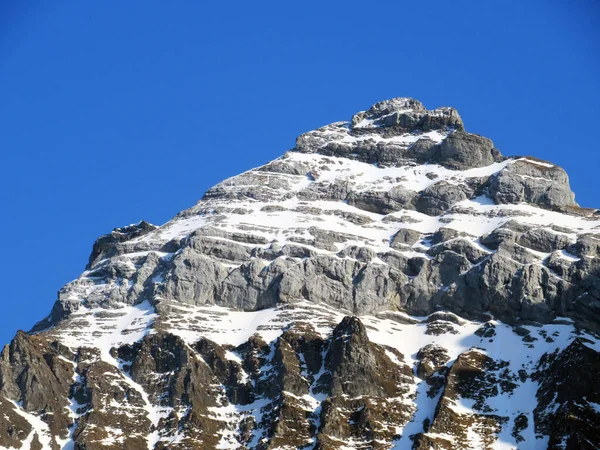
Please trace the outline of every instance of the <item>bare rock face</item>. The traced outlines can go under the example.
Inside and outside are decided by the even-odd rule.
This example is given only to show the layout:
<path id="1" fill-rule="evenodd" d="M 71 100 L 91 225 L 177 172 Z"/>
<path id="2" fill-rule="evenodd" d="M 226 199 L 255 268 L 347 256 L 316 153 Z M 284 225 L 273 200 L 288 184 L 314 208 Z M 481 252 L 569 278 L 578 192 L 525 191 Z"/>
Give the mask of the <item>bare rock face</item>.
<path id="1" fill-rule="evenodd" d="M 304 153 L 318 153 L 328 156 L 340 156 L 359 160 L 363 162 L 388 166 L 399 166 L 411 161 L 418 161 L 422 163 L 444 161 L 452 168 L 477 167 L 484 165 L 485 159 L 480 156 L 481 150 L 470 144 L 463 145 L 458 142 L 477 140 L 476 136 L 463 133 L 464 126 L 458 112 L 452 108 L 439 108 L 435 110 L 428 110 L 419 102 L 413 99 L 397 98 L 375 104 L 369 110 L 357 113 L 352 118 L 350 126 L 338 123 L 302 135 L 297 139 L 295 150 Z M 438 142 L 425 133 L 423 139 L 401 138 L 410 134 L 418 134 L 430 132 L 446 135 L 456 129 L 457 137 L 453 146 L 442 149 Z M 452 164 L 451 159 L 457 160 L 462 159 L 462 163 Z"/>
<path id="2" fill-rule="evenodd" d="M 146 436 L 150 432 L 151 422 L 145 413 L 145 403 L 142 393 L 132 388 L 122 373 L 108 362 L 86 360 L 84 351 L 79 356 L 83 358 L 78 367 L 80 381 L 74 385 L 74 395 L 78 404 L 77 414 L 81 414 L 77 421 L 77 428 L 72 437 L 77 447 L 87 449 L 99 448 L 105 442 L 110 449 L 125 448 L 143 448 L 147 446 Z M 119 430 L 118 438 L 112 439 L 112 429 Z"/>
<path id="3" fill-rule="evenodd" d="M 419 241 L 422 236 L 421 232 L 407 228 L 403 228 L 398 231 L 392 238 L 390 246 L 395 249 L 400 249 L 404 247 L 409 247 L 413 245 Z"/>
<path id="4" fill-rule="evenodd" d="M 72 422 L 66 411 L 68 404 L 68 397 L 73 371 L 73 364 L 68 360 L 72 357 L 70 351 L 56 342 L 50 342 L 42 337 L 28 335 L 20 331 L 10 345 L 5 347 L 0 356 L 0 392 L 4 399 L 3 403 L 13 418 L 15 414 L 7 401 L 19 402 L 23 410 L 29 412 L 42 412 L 42 416 L 47 424 L 48 430 L 55 438 L 48 443 L 52 449 L 59 448 L 57 440 L 68 435 L 67 429 Z M 15 419 L 15 425 L 20 427 L 12 430 L 8 437 L 14 436 L 27 431 L 27 427 L 23 428 L 22 419 Z"/>
<path id="5" fill-rule="evenodd" d="M 459 129 L 463 129 L 463 123 L 457 111 L 452 108 L 440 108 L 432 112 L 428 111 L 423 104 L 414 99 L 406 98 L 397 98 L 376 103 L 369 110 L 357 113 L 351 118 L 351 124 L 353 128 L 361 128 L 366 123 L 371 123 L 376 126 L 395 127 L 400 127 L 410 130 L 417 128 L 425 130 L 436 129 L 444 126 Z"/>
<path id="6" fill-rule="evenodd" d="M 425 214 L 435 216 L 442 214 L 448 210 L 456 203 L 466 200 L 468 196 L 463 187 L 453 185 L 453 184 L 443 182 L 439 182 L 429 187 L 422 192 L 416 202 L 416 210 Z"/>
<path id="7" fill-rule="evenodd" d="M 404 356 L 396 352 L 387 353 L 385 349 L 371 343 L 364 326 L 358 318 L 346 316 L 333 331 L 331 343 L 324 364 L 326 371 L 319 381 L 319 389 L 330 393 L 328 399 L 323 403 L 320 417 L 321 427 L 317 439 L 317 448 L 330 448 L 337 441 L 365 440 L 374 448 L 379 448 L 378 441 L 386 441 L 399 437 L 391 423 L 402 424 L 408 421 L 413 410 L 400 400 L 407 397 L 413 376 L 409 367 L 403 363 Z"/>
<path id="8" fill-rule="evenodd" d="M 416 369 L 417 376 L 423 379 L 427 379 L 437 372 L 445 373 L 445 365 L 450 359 L 447 350 L 443 347 L 432 344 L 428 344 L 419 350 L 417 355 L 418 363 Z"/>
<path id="9" fill-rule="evenodd" d="M 568 177 L 565 171 L 561 168 L 546 162 L 529 158 L 525 160 L 519 160 L 493 178 L 490 184 L 490 196 L 498 203 L 512 203 L 525 202 L 538 204 L 549 208 L 571 206 L 576 206 L 574 195 L 570 189 Z"/>
<path id="10" fill-rule="evenodd" d="M 564 169 L 534 157 L 503 157 L 490 139 L 467 132 L 456 109 L 445 107 L 429 110 L 415 99 L 395 97 L 353 115 L 349 122 L 336 122 L 299 136 L 293 149 L 274 161 L 225 180 L 207 191 L 198 203 L 159 228 L 146 222 L 119 228 L 97 239 L 84 274 L 61 289 L 50 314 L 29 333 L 20 332 L 0 355 L 0 447 L 50 450 L 141 449 L 387 449 L 600 448 L 596 379 L 600 336 L 600 211 L 577 207 Z"/>
<path id="11" fill-rule="evenodd" d="M 416 440 L 418 449 L 433 448 L 446 448 L 450 442 L 469 449 L 474 443 L 469 433 L 477 433 L 478 448 L 486 449 L 492 448 L 503 425 L 508 422 L 508 418 L 491 412 L 486 404 L 486 400 L 491 397 L 495 397 L 502 393 L 510 392 L 516 388 L 516 384 L 511 381 L 511 375 L 502 374 L 502 369 L 509 364 L 501 362 L 499 364 L 475 349 L 460 355 L 448 372 L 443 393 L 438 404 L 434 418 L 425 435 L 419 436 Z M 445 439 L 441 440 L 434 435 L 444 435 Z M 462 403 L 467 403 L 469 408 L 462 407 Z"/>
<path id="12" fill-rule="evenodd" d="M 157 229 L 145 222 L 113 231 L 95 244 L 86 276 L 62 288 L 50 317 L 35 328 L 40 331 L 74 313 L 81 306 L 109 308 L 160 298 L 197 306 L 214 304 L 254 311 L 284 303 L 307 300 L 359 314 L 377 313 L 392 306 L 414 314 L 431 314 L 439 305 L 475 317 L 490 310 L 504 321 L 521 317 L 549 323 L 558 315 L 568 315 L 594 329 L 585 312 L 595 309 L 597 281 L 595 260 L 577 259 L 582 254 L 596 258 L 593 216 L 577 209 L 563 169 L 535 158 L 503 158 L 488 139 L 466 132 L 458 115 L 451 107 L 428 110 L 416 100 L 400 98 L 382 102 L 354 116 L 351 123 L 335 123 L 300 136 L 295 149 L 281 158 L 218 184 L 195 206 L 177 215 L 169 224 Z M 578 211 L 578 224 L 565 228 L 570 212 Z M 436 227 L 451 230 L 455 237 L 442 239 Z M 546 219 L 546 209 L 558 209 L 562 213 Z M 434 228 L 424 214 L 436 219 Z M 525 212 L 523 201 L 532 207 Z"/>
<path id="13" fill-rule="evenodd" d="M 156 229 L 157 227 L 145 221 L 142 221 L 137 224 L 126 226 L 127 227 L 116 228 L 109 234 L 100 237 L 94 244 L 93 249 L 88 262 L 87 268 L 91 267 L 96 263 L 105 258 L 113 256 L 118 253 L 118 249 L 117 244 L 142 236 Z"/>
<path id="14" fill-rule="evenodd" d="M 23 417 L 16 412 L 12 403 L 4 398 L 0 397 L 0 411 L 4 412 L 0 418 L 0 445 L 4 448 L 19 448 L 22 442 L 33 432 L 31 424 Z M 38 436 L 33 436 L 32 443 L 32 448 L 41 448 Z"/>
<path id="15" fill-rule="evenodd" d="M 491 140 L 477 135 L 471 134 L 464 132 L 458 131 L 450 134 L 440 145 L 438 160 L 440 164 L 450 168 L 459 170 L 477 167 L 484 167 L 501 160 L 501 154 L 494 146 Z"/>
<path id="16" fill-rule="evenodd" d="M 544 356 L 540 362 L 539 370 L 534 377 L 539 380 L 540 386 L 537 394 L 539 401 L 535 411 L 536 417 L 536 431 L 550 435 L 548 448 L 555 449 L 561 448 L 574 449 L 593 449 L 600 438 L 600 411 L 597 407 L 600 402 L 600 389 L 596 382 L 598 370 L 600 369 L 600 355 L 588 346 L 584 340 L 575 339 L 565 350 Z"/>

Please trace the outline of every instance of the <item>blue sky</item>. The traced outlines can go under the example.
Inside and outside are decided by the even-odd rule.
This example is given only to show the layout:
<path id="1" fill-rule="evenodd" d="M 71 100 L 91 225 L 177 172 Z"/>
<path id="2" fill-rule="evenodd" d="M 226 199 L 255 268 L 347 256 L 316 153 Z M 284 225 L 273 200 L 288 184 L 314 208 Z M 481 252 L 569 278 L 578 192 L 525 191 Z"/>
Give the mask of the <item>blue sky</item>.
<path id="1" fill-rule="evenodd" d="M 7 343 L 18 329 L 28 329 L 50 311 L 58 289 L 83 271 L 95 238 L 117 227 L 144 219 L 159 225 L 197 201 L 206 189 L 222 179 L 271 160 L 294 146 L 295 136 L 316 127 L 343 119 L 381 99 L 411 95 L 432 108 L 444 105 L 457 107 L 469 131 L 490 137 L 505 155 L 530 154 L 555 162 L 568 170 L 578 201 L 584 206 L 600 206 L 597 183 L 600 166 L 597 141 L 600 113 L 600 8 L 595 1 L 532 1 L 480 2 L 473 1 L 283 2 L 204 2 L 39 0 L 35 2 L 7 1 L 0 4 L 0 189 L 2 204 L 0 232 L 3 237 L 0 344 Z"/>

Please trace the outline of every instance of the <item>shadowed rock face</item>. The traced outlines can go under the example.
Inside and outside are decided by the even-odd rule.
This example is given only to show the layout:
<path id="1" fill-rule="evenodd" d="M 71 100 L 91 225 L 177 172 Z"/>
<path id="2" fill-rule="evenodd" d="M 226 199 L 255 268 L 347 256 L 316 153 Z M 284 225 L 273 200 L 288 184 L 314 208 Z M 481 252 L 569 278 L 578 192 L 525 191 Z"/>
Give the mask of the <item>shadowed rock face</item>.
<path id="1" fill-rule="evenodd" d="M 59 448 L 68 435 L 79 449 L 123 448 L 190 449 L 219 448 L 232 445 L 255 449 L 296 448 L 343 449 L 351 442 L 356 448 L 386 449 L 399 443 L 417 449 L 477 448 L 490 449 L 508 434 L 517 445 L 548 435 L 548 448 L 592 448 L 600 437 L 594 424 L 599 420 L 600 391 L 594 380 L 598 362 L 597 342 L 575 337 L 563 350 L 545 353 L 540 359 L 521 366 L 486 355 L 484 349 L 507 332 L 522 337 L 523 350 L 535 347 L 535 335 L 549 342 L 563 338 L 535 327 L 514 329 L 491 322 L 484 323 L 471 334 L 483 348 L 472 347 L 457 354 L 453 346 L 443 347 L 453 336 L 474 325 L 451 313 L 440 311 L 419 322 L 398 317 L 399 323 L 412 328 L 424 327 L 426 336 L 439 337 L 438 344 L 425 344 L 414 356 L 414 369 L 395 347 L 373 343 L 368 332 L 377 322 L 393 336 L 393 327 L 369 318 L 368 326 L 356 316 L 344 316 L 326 335 L 305 321 L 308 317 L 289 310 L 287 318 L 293 322 L 269 344 L 256 334 L 234 348 L 203 337 L 191 345 L 182 338 L 167 331 L 167 322 L 158 321 L 153 333 L 132 344 L 112 348 L 107 362 L 95 348 L 80 348 L 75 355 L 57 343 L 48 343 L 49 336 L 20 334 L 2 356 L 14 359 L 41 357 L 37 373 L 65 366 L 68 391 L 58 385 L 56 393 L 50 392 L 56 377 L 44 379 L 48 392 L 38 392 L 29 385 L 18 386 L 13 396 L 47 398 L 39 403 L 23 402 L 19 414 L 6 397 L 0 402 L 8 422 L 0 424 L 4 445 L 19 444 L 37 433 L 23 411 L 49 411 L 55 395 L 69 402 L 74 416 L 55 414 L 39 416 L 48 424 L 44 438 L 47 448 Z M 524 387 L 535 386 L 530 395 L 537 405 L 534 411 L 498 408 L 498 399 L 519 403 Z M 3 367 L 2 387 L 23 377 Z M 63 402 L 55 411 L 68 411 Z"/>
<path id="2" fill-rule="evenodd" d="M 493 360 L 477 350 L 471 350 L 460 355 L 451 367 L 446 376 L 445 385 L 432 422 L 427 430 L 427 434 L 417 438 L 418 444 L 416 448 L 428 448 L 432 445 L 438 447 L 435 438 L 430 437 L 438 434 L 452 436 L 452 441 L 460 446 L 469 447 L 471 443 L 469 433 L 471 429 L 479 430 L 479 437 L 481 448 L 492 448 L 503 425 L 509 422 L 509 418 L 493 413 L 486 404 L 487 399 L 503 394 L 511 394 L 517 386 L 512 380 L 518 378 L 505 369 L 509 363 Z M 466 413 L 455 406 L 462 400 L 472 404 L 472 412 Z"/>
<path id="3" fill-rule="evenodd" d="M 544 356 L 540 362 L 539 370 L 534 376 L 541 383 L 537 394 L 539 401 L 535 411 L 537 418 L 536 431 L 550 435 L 549 448 L 586 449 L 596 448 L 600 435 L 600 418 L 597 405 L 600 404 L 600 390 L 597 385 L 597 379 L 600 368 L 600 354 L 587 346 L 591 343 L 576 338 L 564 351 Z"/>
<path id="4" fill-rule="evenodd" d="M 49 432 L 64 439 L 68 434 L 67 428 L 72 422 L 67 412 L 69 390 L 72 381 L 73 369 L 68 358 L 72 356 L 71 352 L 57 342 L 50 342 L 42 336 L 31 336 L 19 331 L 10 345 L 5 347 L 0 356 L 0 394 L 3 398 L 3 412 L 8 412 L 6 434 L 3 438 L 7 443 L 16 437 L 29 433 L 32 428 L 23 424 L 23 418 L 15 417 L 14 406 L 7 401 L 19 402 L 25 411 L 39 411 L 47 424 Z"/>
<path id="5" fill-rule="evenodd" d="M 113 448 L 146 448 L 146 437 L 154 431 L 159 438 L 169 439 L 185 430 L 184 437 L 180 442 L 159 445 L 155 448 L 217 448 L 223 428 L 232 427 L 226 416 L 213 413 L 232 404 L 239 404 L 241 408 L 251 408 L 260 398 L 262 421 L 240 419 L 238 426 L 240 445 L 247 445 L 260 439 L 256 448 L 276 448 L 280 445 L 304 446 L 318 441 L 317 448 L 326 448 L 330 440 L 362 438 L 366 427 L 372 440 L 393 438 L 395 426 L 409 420 L 413 408 L 400 401 L 407 395 L 413 376 L 402 355 L 396 352 L 392 361 L 381 347 L 368 341 L 364 325 L 356 317 L 346 317 L 335 329 L 330 338 L 324 338 L 307 324 L 297 324 L 282 334 L 271 346 L 253 338 L 234 349 L 228 350 L 206 339 L 199 340 L 192 350 L 179 337 L 163 332 L 147 336 L 136 344 L 115 349 L 123 370 L 89 356 L 81 356 L 77 368 L 82 380 L 74 386 L 82 414 L 74 438 L 79 448 L 103 448 L 98 442 L 106 439 L 106 428 L 117 427 L 126 431 L 126 437 Z M 154 423 L 143 413 L 149 402 L 165 413 Z M 234 360 L 227 358 L 231 351 L 240 356 Z M 335 417 L 326 412 L 335 409 Z M 320 406 L 315 405 L 318 396 Z"/>
<path id="6" fill-rule="evenodd" d="M 86 268 L 90 268 L 96 263 L 105 258 L 114 256 L 116 252 L 116 248 L 115 244 L 127 241 L 134 238 L 142 236 L 156 229 L 157 227 L 145 221 L 142 221 L 137 224 L 126 226 L 127 227 L 116 228 L 109 234 L 100 237 L 94 244 L 92 252 L 90 256 L 88 264 Z"/>
<path id="7" fill-rule="evenodd" d="M 577 207 L 564 169 L 534 157 L 505 158 L 488 138 L 467 132 L 455 108 L 428 109 L 415 99 L 399 98 L 379 102 L 345 122 L 337 122 L 299 136 L 295 148 L 276 160 L 224 181 L 209 189 L 198 203 L 159 228 L 146 222 L 116 229 L 96 240 L 85 273 L 61 289 L 50 315 L 28 334 L 21 331 L 0 355 L 0 448 L 65 449 L 347 449 L 492 449 L 500 443 L 517 448 L 597 448 L 600 405 L 596 380 L 600 325 L 600 211 Z"/>

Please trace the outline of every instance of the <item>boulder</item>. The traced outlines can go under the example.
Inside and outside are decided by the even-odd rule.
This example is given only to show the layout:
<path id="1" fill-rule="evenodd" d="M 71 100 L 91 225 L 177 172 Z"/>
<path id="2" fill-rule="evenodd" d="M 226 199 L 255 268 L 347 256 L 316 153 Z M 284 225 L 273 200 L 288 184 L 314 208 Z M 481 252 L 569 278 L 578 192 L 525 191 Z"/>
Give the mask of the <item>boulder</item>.
<path id="1" fill-rule="evenodd" d="M 481 136 L 460 131 L 455 131 L 448 136 L 439 146 L 439 151 L 437 157 L 437 162 L 446 167 L 456 170 L 462 170 L 479 167 L 487 166 L 493 163 L 501 160 L 501 154 L 494 146 L 492 141 Z"/>
<path id="2" fill-rule="evenodd" d="M 468 192 L 465 186 L 452 184 L 445 181 L 441 181 L 428 187 L 420 193 L 416 200 L 415 205 L 416 210 L 425 214 L 434 216 L 442 214 L 449 209 L 455 204 L 468 198 Z"/>

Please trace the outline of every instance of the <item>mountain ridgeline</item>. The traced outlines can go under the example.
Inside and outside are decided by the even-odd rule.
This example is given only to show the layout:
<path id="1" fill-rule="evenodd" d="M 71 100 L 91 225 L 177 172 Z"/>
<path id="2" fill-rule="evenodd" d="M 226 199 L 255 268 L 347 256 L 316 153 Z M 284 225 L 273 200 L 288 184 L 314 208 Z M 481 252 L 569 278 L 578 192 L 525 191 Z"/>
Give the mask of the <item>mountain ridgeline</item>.
<path id="1" fill-rule="evenodd" d="M 96 241 L 84 273 L 61 289 L 50 314 L 27 333 L 19 332 L 0 356 L 0 449 L 88 450 L 189 449 L 309 449 L 313 450 L 453 449 L 598 449 L 600 440 L 600 210 L 578 207 L 564 169 L 532 156 L 504 157 L 490 139 L 467 132 L 458 111 L 447 107 L 429 110 L 415 99 L 399 98 L 379 102 L 345 122 L 337 122 L 298 136 L 295 147 L 276 160 L 226 180 L 209 189 L 198 203 L 160 227 L 144 222 L 115 229 Z"/>

